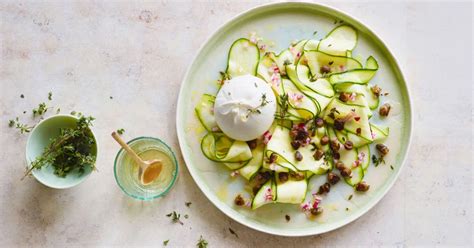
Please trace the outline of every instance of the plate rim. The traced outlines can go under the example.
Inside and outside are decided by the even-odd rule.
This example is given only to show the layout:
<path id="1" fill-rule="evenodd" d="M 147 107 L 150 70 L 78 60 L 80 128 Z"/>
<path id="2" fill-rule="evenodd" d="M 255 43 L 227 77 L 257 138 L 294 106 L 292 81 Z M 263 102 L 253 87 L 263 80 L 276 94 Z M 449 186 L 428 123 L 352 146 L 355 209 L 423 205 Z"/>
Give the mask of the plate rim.
<path id="1" fill-rule="evenodd" d="M 177 101 L 176 114 L 176 128 L 181 155 L 191 176 L 201 191 L 211 203 L 228 217 L 241 224 L 252 229 L 265 233 L 279 236 L 290 237 L 300 237 L 316 235 L 332 231 L 347 225 L 364 215 L 383 199 L 394 185 L 406 163 L 411 146 L 412 141 L 414 120 L 413 119 L 413 103 L 407 81 L 399 62 L 387 45 L 386 42 L 375 33 L 372 28 L 357 18 L 337 8 L 325 4 L 300 1 L 294 2 L 284 2 L 270 3 L 258 5 L 248 9 L 238 14 L 227 20 L 206 38 L 194 55 L 192 61 L 187 68 L 181 83 Z M 398 72 L 396 76 L 400 78 L 402 85 L 405 89 L 406 101 L 409 104 L 403 109 L 408 109 L 409 114 L 406 117 L 408 126 L 405 126 L 408 138 L 403 158 L 401 159 L 400 166 L 392 180 L 370 201 L 357 213 L 330 224 L 325 229 L 315 229 L 300 233 L 291 232 L 292 229 L 269 229 L 256 226 L 246 217 L 240 218 L 232 212 L 220 206 L 223 202 L 215 198 L 205 184 L 200 183 L 197 179 L 194 170 L 190 168 L 191 160 L 188 156 L 185 156 L 184 131 L 184 127 L 182 127 L 181 116 L 179 110 L 182 109 L 182 101 L 185 83 L 190 75 L 190 73 L 202 51 L 210 41 L 224 29 L 228 26 L 249 14 L 255 11 L 264 10 L 267 8 L 283 8 L 286 7 L 311 7 L 325 12 L 330 11 L 344 16 L 348 18 L 353 22 L 365 28 L 369 35 L 378 40 L 380 47 L 384 50 L 384 55 L 389 57 L 391 66 Z"/>

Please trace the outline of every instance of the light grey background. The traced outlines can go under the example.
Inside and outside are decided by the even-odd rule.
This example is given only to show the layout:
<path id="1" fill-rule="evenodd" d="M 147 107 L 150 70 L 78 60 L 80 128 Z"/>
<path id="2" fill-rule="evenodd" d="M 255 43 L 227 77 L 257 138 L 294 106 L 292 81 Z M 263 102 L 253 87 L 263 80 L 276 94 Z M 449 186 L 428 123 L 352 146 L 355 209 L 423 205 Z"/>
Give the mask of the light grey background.
<path id="1" fill-rule="evenodd" d="M 125 128 L 125 139 L 143 135 L 161 137 L 179 153 L 175 127 L 175 109 L 180 82 L 197 49 L 216 28 L 238 13 L 260 4 L 256 2 L 127 2 L 51 2 L 47 3 L 2 1 L 0 5 L 0 176 L 0 246 L 161 246 L 163 241 L 169 239 L 169 247 L 193 247 L 201 234 L 212 247 L 243 247 L 248 246 L 271 247 L 292 247 L 330 245 L 394 246 L 473 245 L 472 101 L 473 95 L 472 3 L 388 2 L 334 2 L 327 3 L 356 17 L 373 29 L 388 45 L 399 60 L 410 88 L 414 107 L 414 134 L 406 165 L 395 185 L 381 202 L 358 220 L 342 228 L 323 235 L 301 238 L 276 237 L 251 230 L 227 218 L 207 200 L 190 177 L 180 156 L 180 178 L 172 192 L 164 199 L 149 203 L 138 202 L 127 198 L 116 185 L 113 175 L 113 160 L 118 148 L 109 135 L 114 129 Z M 61 191 L 46 188 L 31 178 L 20 182 L 25 165 L 24 152 L 27 136 L 18 134 L 7 126 L 8 120 L 18 116 L 27 123 L 33 123 L 30 112 L 38 103 L 46 100 L 48 91 L 53 91 L 53 101 L 48 105 L 61 107 L 62 112 L 81 111 L 97 117 L 94 130 L 98 136 L 100 153 L 97 165 L 99 171 L 78 187 Z M 183 219 L 184 225 L 173 224 L 164 216 L 173 210 L 190 215 L 189 219 Z M 229 226 L 238 234 L 238 238 L 229 232 Z M 193 202 L 189 209 L 183 203 L 187 201 Z"/>

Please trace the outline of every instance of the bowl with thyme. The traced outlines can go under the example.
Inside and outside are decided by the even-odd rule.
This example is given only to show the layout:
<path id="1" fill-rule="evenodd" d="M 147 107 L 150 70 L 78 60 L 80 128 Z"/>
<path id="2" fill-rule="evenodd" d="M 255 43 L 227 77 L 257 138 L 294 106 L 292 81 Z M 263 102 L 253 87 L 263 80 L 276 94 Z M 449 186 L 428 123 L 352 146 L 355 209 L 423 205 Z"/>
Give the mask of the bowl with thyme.
<path id="1" fill-rule="evenodd" d="M 97 141 L 91 128 L 94 117 L 67 115 L 56 115 L 43 120 L 32 130 L 27 142 L 26 151 L 27 170 L 25 176 L 32 174 L 39 182 L 49 187 L 59 189 L 66 189 L 77 185 L 84 181 L 91 173 L 95 169 L 95 165 L 97 154 Z"/>

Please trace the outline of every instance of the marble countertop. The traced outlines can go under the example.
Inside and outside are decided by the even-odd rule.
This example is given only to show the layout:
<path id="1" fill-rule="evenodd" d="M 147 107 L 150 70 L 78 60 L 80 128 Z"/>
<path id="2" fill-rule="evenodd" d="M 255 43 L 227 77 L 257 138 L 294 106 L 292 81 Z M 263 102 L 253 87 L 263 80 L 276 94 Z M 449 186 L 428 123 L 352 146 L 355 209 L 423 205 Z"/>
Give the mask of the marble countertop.
<path id="1" fill-rule="evenodd" d="M 185 71 L 197 49 L 216 28 L 235 15 L 261 3 L 253 2 L 177 2 L 173 1 L 151 2 L 101 2 L 51 3 L 2 1 L 0 5 L 0 159 L 0 176 L 0 246 L 158 246 L 169 239 L 169 247 L 194 247 L 201 234 L 212 247 L 289 247 L 339 245 L 383 246 L 444 245 L 473 246 L 473 240 L 472 91 L 472 3 L 423 3 L 397 2 L 383 3 L 332 2 L 326 3 L 359 18 L 383 38 L 399 60 L 412 94 L 414 109 L 414 134 L 406 165 L 394 187 L 372 210 L 347 226 L 322 235 L 299 238 L 278 237 L 254 231 L 229 219 L 208 201 L 191 178 L 180 155 L 181 170 L 177 184 L 166 198 L 152 202 L 139 202 L 126 197 L 116 185 L 113 174 L 113 160 L 118 149 L 109 133 L 119 128 L 125 128 L 125 139 L 145 135 L 161 137 L 179 154 L 175 125 L 175 112 L 179 86 Z M 101 151 L 97 163 L 98 171 L 80 186 L 67 190 L 52 190 L 31 179 L 19 181 L 25 167 L 24 150 L 27 137 L 7 127 L 8 120 L 18 116 L 27 123 L 33 123 L 30 113 L 22 114 L 46 99 L 49 91 L 53 91 L 53 99 L 48 105 L 61 107 L 62 112 L 81 111 L 98 117 L 94 127 Z M 165 215 L 174 210 L 190 216 L 182 225 L 171 223 Z M 193 202 L 189 209 L 184 203 Z M 229 228 L 235 231 L 236 235 L 230 233 Z"/>

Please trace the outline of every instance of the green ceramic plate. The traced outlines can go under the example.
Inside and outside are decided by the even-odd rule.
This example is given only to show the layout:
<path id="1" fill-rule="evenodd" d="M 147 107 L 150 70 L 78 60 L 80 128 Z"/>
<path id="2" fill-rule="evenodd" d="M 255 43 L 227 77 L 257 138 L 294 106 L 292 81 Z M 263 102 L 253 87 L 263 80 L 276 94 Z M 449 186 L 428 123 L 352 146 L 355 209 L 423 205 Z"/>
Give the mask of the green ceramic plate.
<path id="1" fill-rule="evenodd" d="M 359 21 L 342 12 L 325 6 L 308 3 L 277 3 L 254 8 L 237 16 L 216 31 L 201 48 L 186 74 L 180 90 L 177 111 L 177 129 L 181 150 L 189 171 L 199 187 L 214 205 L 231 218 L 254 229 L 268 233 L 287 236 L 301 236 L 319 234 L 335 229 L 349 223 L 368 211 L 383 197 L 394 183 L 400 172 L 409 147 L 412 125 L 412 114 L 407 85 L 395 58 L 378 36 Z M 371 82 L 378 85 L 391 94 L 382 99 L 382 103 L 388 101 L 394 106 L 389 120 L 381 120 L 374 114 L 373 121 L 378 124 L 388 125 L 392 134 L 384 143 L 391 148 L 390 154 L 386 158 L 386 164 L 375 167 L 371 164 L 365 179 L 371 186 L 370 190 L 364 194 L 355 194 L 352 188 L 343 183 L 339 183 L 331 189 L 331 193 L 323 199 L 324 214 L 315 219 L 309 219 L 302 213 L 297 205 L 281 204 L 268 204 L 254 211 L 233 205 L 234 196 L 243 191 L 244 180 L 240 178 L 230 178 L 230 172 L 221 165 L 209 161 L 202 155 L 199 144 L 201 138 L 205 133 L 194 113 L 193 109 L 203 93 L 216 94 L 219 71 L 225 70 L 228 50 L 233 41 L 241 37 L 249 37 L 249 33 L 254 32 L 268 41 L 274 41 L 274 46 L 269 49 L 278 52 L 287 47 L 292 41 L 311 38 L 316 30 L 315 38 L 321 38 L 336 26 L 335 20 L 341 20 L 355 27 L 360 35 L 358 45 L 352 57 L 364 59 L 372 55 L 378 60 L 380 68 L 376 76 Z M 313 192 L 326 180 L 324 176 L 311 178 L 309 185 Z M 291 222 L 286 222 L 285 217 L 288 213 L 291 217 Z M 352 195 L 351 201 L 347 199 Z"/>

